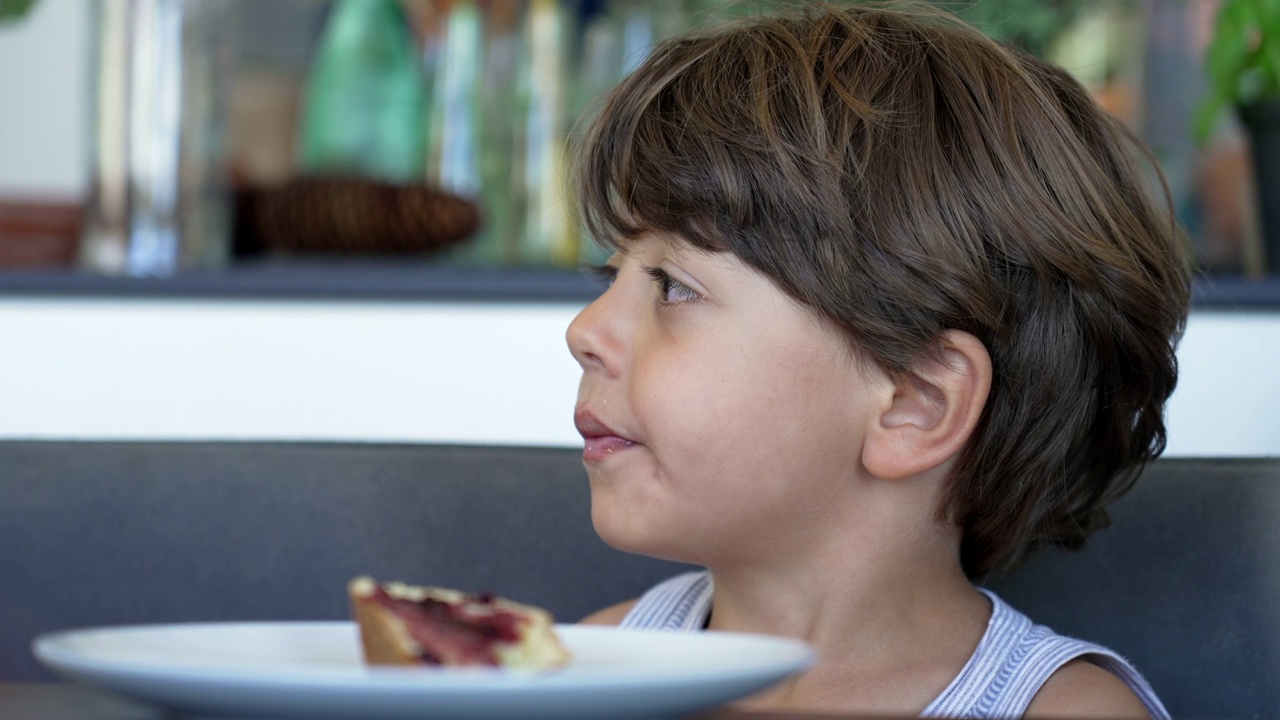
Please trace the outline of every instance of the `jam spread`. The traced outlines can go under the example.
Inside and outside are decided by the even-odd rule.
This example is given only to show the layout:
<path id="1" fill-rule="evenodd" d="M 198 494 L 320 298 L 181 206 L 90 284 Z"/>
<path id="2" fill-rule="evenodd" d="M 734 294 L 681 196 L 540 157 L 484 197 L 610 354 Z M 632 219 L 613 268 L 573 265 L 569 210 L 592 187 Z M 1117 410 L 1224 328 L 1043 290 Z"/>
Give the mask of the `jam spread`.
<path id="1" fill-rule="evenodd" d="M 409 635 L 420 648 L 420 658 L 424 663 L 442 665 L 496 665 L 500 663 L 496 651 L 499 644 L 520 642 L 520 626 L 527 622 L 523 616 L 495 607 L 493 595 L 468 596 L 460 603 L 445 602 L 431 597 L 415 600 L 392 597 L 379 587 L 371 598 L 396 615 L 404 624 Z"/>

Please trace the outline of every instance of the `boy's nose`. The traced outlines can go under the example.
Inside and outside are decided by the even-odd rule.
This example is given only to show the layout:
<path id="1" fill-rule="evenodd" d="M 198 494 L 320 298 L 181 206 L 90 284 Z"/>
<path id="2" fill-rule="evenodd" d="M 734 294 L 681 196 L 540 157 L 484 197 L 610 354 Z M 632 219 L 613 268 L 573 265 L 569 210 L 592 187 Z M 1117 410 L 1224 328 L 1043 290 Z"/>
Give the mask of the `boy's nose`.
<path id="1" fill-rule="evenodd" d="M 608 370 L 614 357 L 618 354 L 618 343 L 615 331 L 610 327 L 608 307 L 608 298 L 612 289 L 608 289 L 579 313 L 568 326 L 566 333 L 566 340 L 572 355 L 585 372 L 592 370 Z"/>

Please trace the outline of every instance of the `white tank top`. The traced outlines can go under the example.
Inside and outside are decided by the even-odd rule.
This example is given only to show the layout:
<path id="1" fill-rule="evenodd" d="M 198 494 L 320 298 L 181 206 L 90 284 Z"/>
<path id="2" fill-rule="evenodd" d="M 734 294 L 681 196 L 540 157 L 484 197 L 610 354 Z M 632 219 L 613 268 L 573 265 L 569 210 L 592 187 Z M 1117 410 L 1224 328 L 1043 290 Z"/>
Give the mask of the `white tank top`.
<path id="1" fill-rule="evenodd" d="M 1169 715 L 1146 680 L 1125 660 L 1107 648 L 1056 634 L 1049 628 L 1035 624 L 989 591 L 979 588 L 991 601 L 993 609 L 987 628 L 974 653 L 956 678 L 920 715 L 927 717 L 1016 718 L 1023 716 L 1035 693 L 1054 672 L 1071 660 L 1083 658 L 1111 672 L 1127 684 L 1145 705 L 1153 719 L 1166 720 Z M 704 629 L 711 610 L 713 590 L 712 576 L 707 570 L 683 574 L 661 583 L 644 594 L 621 622 L 620 627 L 694 632 Z"/>

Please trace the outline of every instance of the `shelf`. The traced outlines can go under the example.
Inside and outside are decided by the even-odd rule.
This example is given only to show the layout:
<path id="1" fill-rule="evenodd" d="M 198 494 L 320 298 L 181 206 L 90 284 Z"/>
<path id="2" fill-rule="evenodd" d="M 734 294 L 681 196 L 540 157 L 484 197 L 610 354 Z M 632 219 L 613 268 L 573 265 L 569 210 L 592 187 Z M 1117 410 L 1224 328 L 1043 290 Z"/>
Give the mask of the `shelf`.
<path id="1" fill-rule="evenodd" d="M 600 293 L 600 284 L 576 270 L 506 267 L 466 267 L 429 261 L 345 260 L 339 261 L 311 260 L 275 260 L 238 263 L 229 270 L 188 272 L 167 278 L 126 278 L 102 276 L 66 270 L 0 271 L 0 297 L 27 296 L 78 298 L 95 297 L 154 299 L 302 300 L 350 300 L 389 301 L 414 300 L 484 302 L 588 302 Z M 1257 280 L 1227 276 L 1198 278 L 1193 287 L 1193 304 L 1196 308 L 1219 310 L 1280 310 L 1280 277 Z"/>
<path id="2" fill-rule="evenodd" d="M 1197 279 L 1193 286 L 1192 304 L 1195 308 L 1221 310 L 1263 310 L 1280 311 L 1280 277 L 1274 277 L 1258 280 L 1227 276 L 1209 276 Z"/>
<path id="3" fill-rule="evenodd" d="M 345 259 L 341 261 L 267 261 L 240 263 L 229 270 L 188 272 L 165 278 L 122 278 L 67 271 L 0 272 L 0 296 L 105 297 L 151 299 L 316 300 L 368 300 L 373 301 L 432 300 L 484 302 L 522 302 L 589 301 L 600 292 L 600 285 L 580 272 L 566 269 L 463 267 L 420 261 L 360 260 Z"/>

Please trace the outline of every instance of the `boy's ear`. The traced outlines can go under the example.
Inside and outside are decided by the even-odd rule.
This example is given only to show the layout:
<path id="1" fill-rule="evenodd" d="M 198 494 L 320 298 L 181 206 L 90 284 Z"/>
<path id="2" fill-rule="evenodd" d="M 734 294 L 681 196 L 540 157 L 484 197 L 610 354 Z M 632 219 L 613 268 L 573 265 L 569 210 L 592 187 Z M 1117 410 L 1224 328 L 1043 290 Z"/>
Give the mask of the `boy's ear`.
<path id="1" fill-rule="evenodd" d="M 949 329 L 943 335 L 939 352 L 928 353 L 915 362 L 906 376 L 892 385 L 893 394 L 869 429 L 863 448 L 863 465 L 875 476 L 886 479 L 899 479 L 919 474 L 941 465 L 958 453 L 969 439 L 980 418 L 990 390 L 992 371 L 990 357 L 984 345 L 973 334 Z"/>

